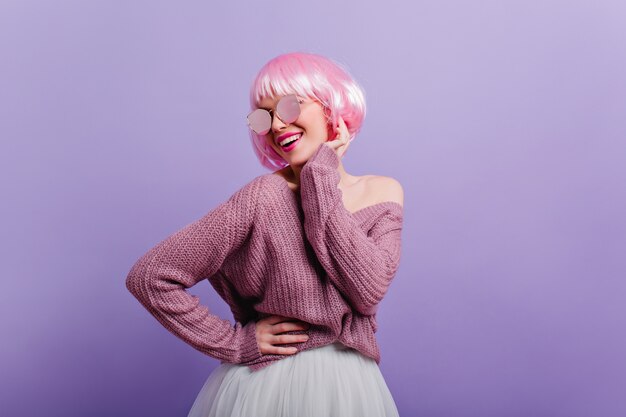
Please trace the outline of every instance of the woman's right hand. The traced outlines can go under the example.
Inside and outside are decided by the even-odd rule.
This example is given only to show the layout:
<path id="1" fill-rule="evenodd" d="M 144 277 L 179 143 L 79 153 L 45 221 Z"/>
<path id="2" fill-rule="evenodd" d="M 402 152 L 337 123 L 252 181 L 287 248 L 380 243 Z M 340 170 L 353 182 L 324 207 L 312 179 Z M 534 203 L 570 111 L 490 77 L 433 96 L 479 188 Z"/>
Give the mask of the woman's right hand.
<path id="1" fill-rule="evenodd" d="M 307 330 L 310 328 L 310 324 L 306 322 L 278 315 L 272 315 L 260 320 L 256 322 L 256 337 L 260 352 L 263 354 L 283 354 L 287 355 L 294 354 L 299 350 L 295 347 L 282 347 L 273 345 L 301 342 L 307 341 L 309 337 L 305 334 L 280 334 L 288 331 Z"/>

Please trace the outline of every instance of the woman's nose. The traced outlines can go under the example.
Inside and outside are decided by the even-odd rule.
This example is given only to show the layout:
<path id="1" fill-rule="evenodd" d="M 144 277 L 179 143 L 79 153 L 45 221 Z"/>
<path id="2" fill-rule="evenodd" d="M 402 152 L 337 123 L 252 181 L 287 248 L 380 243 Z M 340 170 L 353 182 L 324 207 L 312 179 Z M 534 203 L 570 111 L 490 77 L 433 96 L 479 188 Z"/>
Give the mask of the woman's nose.
<path id="1" fill-rule="evenodd" d="M 284 123 L 276 113 L 275 111 L 272 116 L 272 128 L 275 132 L 288 125 L 289 124 Z"/>

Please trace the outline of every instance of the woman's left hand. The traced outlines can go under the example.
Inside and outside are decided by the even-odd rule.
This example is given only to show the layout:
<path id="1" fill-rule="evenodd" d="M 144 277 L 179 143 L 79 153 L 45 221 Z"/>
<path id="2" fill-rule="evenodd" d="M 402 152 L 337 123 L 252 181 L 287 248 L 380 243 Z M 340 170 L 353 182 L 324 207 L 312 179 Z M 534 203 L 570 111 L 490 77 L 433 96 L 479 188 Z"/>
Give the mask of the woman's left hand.
<path id="1" fill-rule="evenodd" d="M 344 155 L 349 145 L 350 141 L 350 135 L 346 125 L 342 117 L 340 115 L 338 118 L 338 134 L 334 140 L 330 140 L 322 144 L 322 146 L 327 146 L 335 151 L 340 159 Z"/>

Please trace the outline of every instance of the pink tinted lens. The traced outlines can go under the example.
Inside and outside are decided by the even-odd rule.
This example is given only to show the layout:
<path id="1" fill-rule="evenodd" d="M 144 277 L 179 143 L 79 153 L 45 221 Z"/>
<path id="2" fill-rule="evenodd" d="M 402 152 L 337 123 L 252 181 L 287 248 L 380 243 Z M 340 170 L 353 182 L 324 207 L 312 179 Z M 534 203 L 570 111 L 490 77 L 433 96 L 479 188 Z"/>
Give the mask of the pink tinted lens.
<path id="1" fill-rule="evenodd" d="M 261 135 L 267 134 L 271 127 L 272 119 L 270 114 L 267 110 L 261 109 L 257 109 L 250 113 L 247 118 L 249 127 L 258 134 Z"/>
<path id="2" fill-rule="evenodd" d="M 293 95 L 288 95 L 280 99 L 276 107 L 276 112 L 279 118 L 285 123 L 289 124 L 297 120 L 300 114 L 300 105 L 296 95 L 292 94 Z M 271 128 L 272 122 L 272 116 L 266 109 L 257 109 L 250 113 L 247 118 L 249 127 L 259 135 L 264 135 L 268 133 Z"/>
<path id="3" fill-rule="evenodd" d="M 284 97 L 279 101 L 277 105 L 276 110 L 281 120 L 285 123 L 293 123 L 299 117 L 300 113 L 300 105 L 297 96 L 293 94 Z"/>

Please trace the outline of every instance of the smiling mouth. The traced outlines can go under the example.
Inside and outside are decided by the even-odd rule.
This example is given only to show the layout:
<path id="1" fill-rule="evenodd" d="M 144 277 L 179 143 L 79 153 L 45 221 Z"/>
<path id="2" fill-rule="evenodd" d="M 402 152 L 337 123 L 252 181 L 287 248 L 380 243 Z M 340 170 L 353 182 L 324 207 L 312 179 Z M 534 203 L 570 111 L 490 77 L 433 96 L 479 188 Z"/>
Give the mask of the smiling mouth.
<path id="1" fill-rule="evenodd" d="M 281 146 L 281 150 L 286 154 L 292 152 L 298 145 L 301 138 L 303 134 L 299 133 L 300 134 L 290 136 L 282 141 L 283 145 L 279 145 Z"/>
<path id="2" fill-rule="evenodd" d="M 280 146 L 284 148 L 287 147 L 293 143 L 298 140 L 302 137 L 302 133 L 297 133 L 299 134 L 292 135 L 285 139 L 280 142 L 279 145 Z"/>

